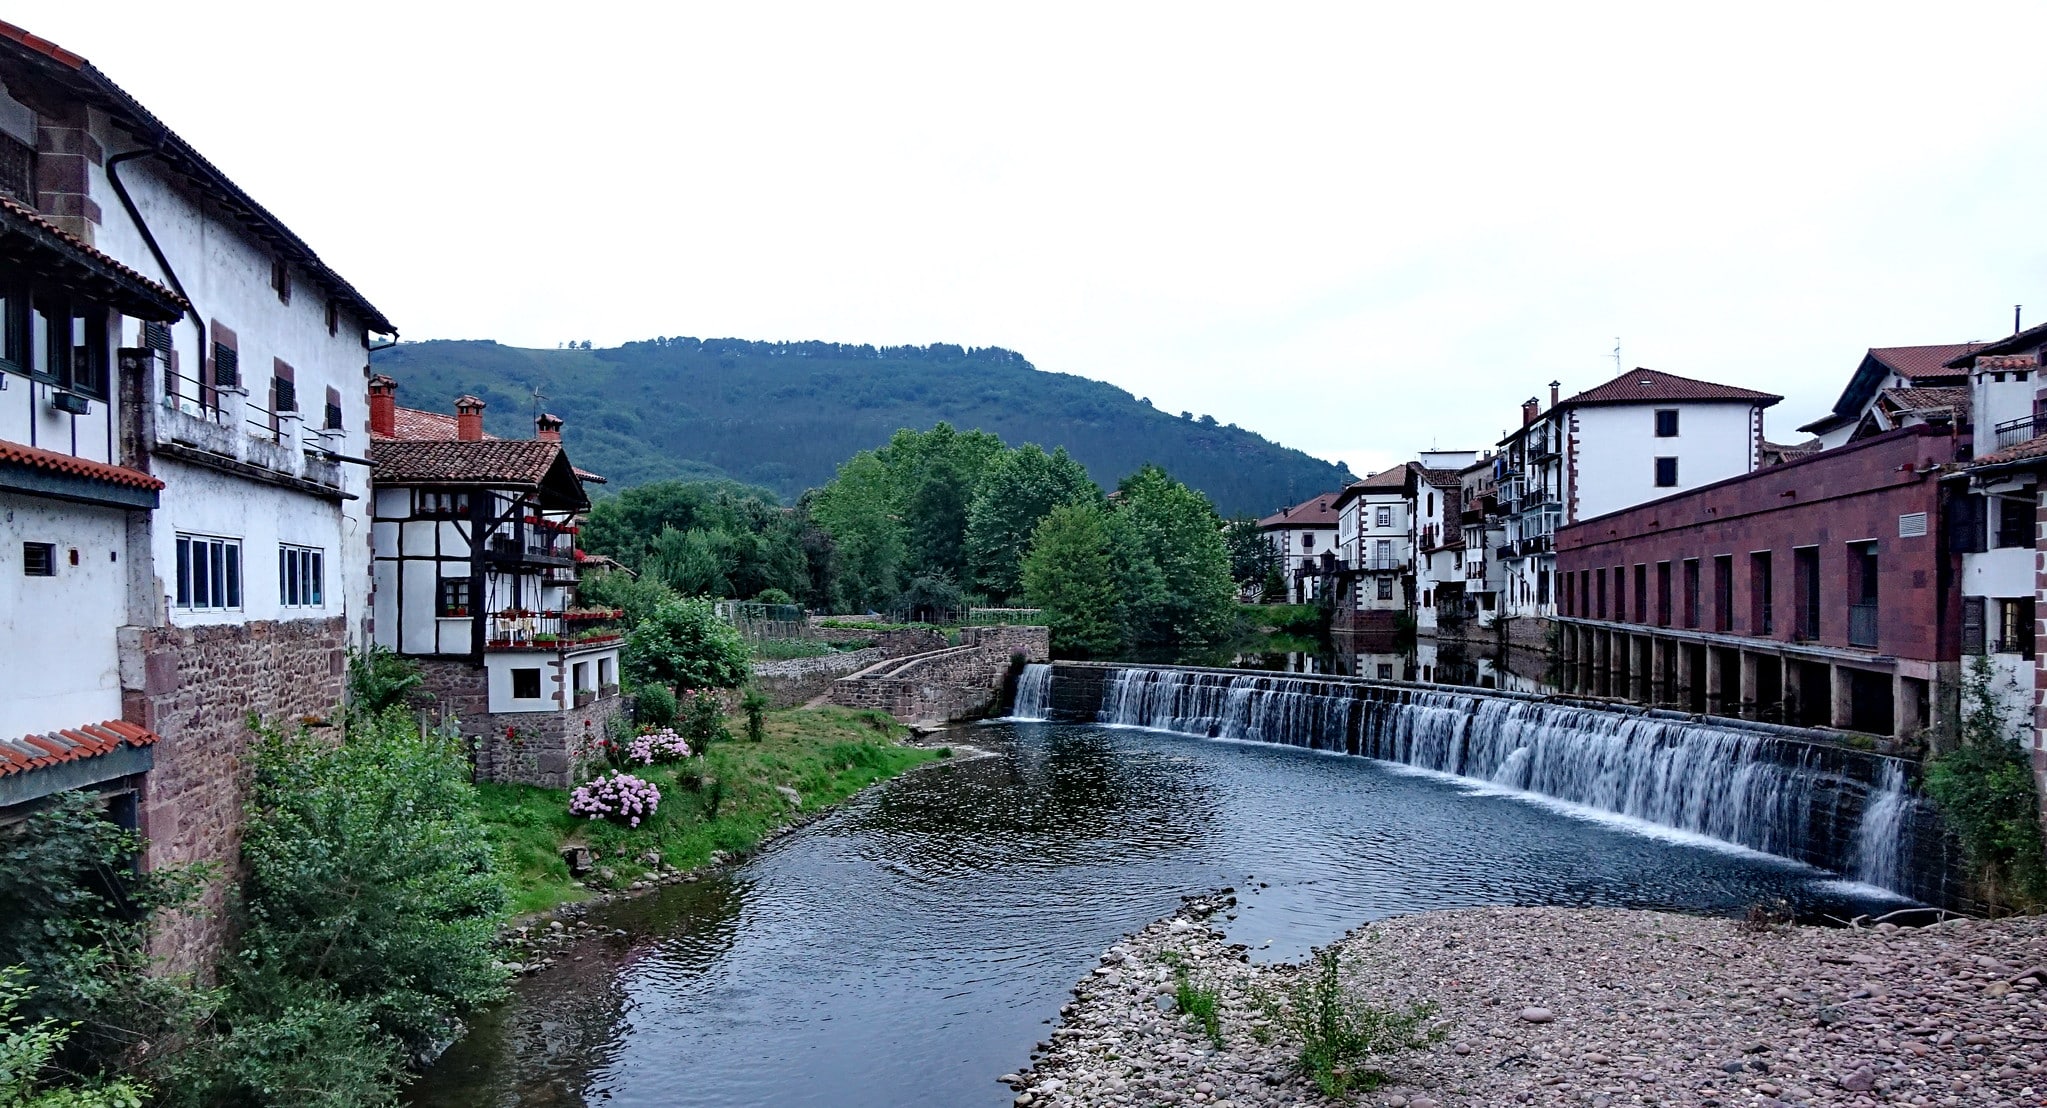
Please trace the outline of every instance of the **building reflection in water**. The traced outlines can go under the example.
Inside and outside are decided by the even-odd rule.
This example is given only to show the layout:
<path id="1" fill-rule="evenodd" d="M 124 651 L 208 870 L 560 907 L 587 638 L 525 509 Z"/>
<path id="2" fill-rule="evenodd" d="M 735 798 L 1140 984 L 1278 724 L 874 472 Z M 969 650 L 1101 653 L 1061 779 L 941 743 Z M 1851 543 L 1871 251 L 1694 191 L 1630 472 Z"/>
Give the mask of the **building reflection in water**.
<path id="1" fill-rule="evenodd" d="M 1491 643 L 1378 633 L 1332 633 L 1325 649 L 1313 652 L 1239 654 L 1231 664 L 1239 668 L 1267 669 L 1293 673 L 1347 676 L 1378 680 L 1433 683 L 1541 694 L 1561 691 L 1551 677 L 1549 660 L 1543 653 L 1511 649 Z"/>

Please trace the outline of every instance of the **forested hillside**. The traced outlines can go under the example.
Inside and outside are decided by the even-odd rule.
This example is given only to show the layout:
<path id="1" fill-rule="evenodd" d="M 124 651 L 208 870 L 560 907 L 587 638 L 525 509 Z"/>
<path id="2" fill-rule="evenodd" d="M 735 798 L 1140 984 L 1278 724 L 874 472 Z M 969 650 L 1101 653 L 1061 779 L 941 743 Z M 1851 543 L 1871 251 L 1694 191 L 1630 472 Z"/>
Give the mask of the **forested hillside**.
<path id="1" fill-rule="evenodd" d="M 1349 476 L 1338 467 L 1230 425 L 1158 411 L 1118 387 L 1076 376 L 1042 372 L 1013 351 L 952 346 L 877 347 L 819 342 L 781 343 L 675 337 L 603 349 L 520 349 L 482 340 L 408 343 L 374 354 L 374 368 L 399 380 L 401 405 L 450 412 L 453 397 L 470 391 L 488 401 L 486 427 L 497 435 L 530 437 L 534 387 L 545 393 L 544 407 L 567 420 L 566 434 L 578 466 L 607 475 L 614 488 L 670 477 L 726 477 L 772 489 L 788 500 L 831 479 L 838 465 L 859 451 L 879 447 L 900 428 L 927 429 L 939 422 L 994 433 L 1008 443 L 1064 447 L 1105 488 L 1151 461 L 1209 496 L 1223 514 L 1263 513 L 1341 485 Z"/>

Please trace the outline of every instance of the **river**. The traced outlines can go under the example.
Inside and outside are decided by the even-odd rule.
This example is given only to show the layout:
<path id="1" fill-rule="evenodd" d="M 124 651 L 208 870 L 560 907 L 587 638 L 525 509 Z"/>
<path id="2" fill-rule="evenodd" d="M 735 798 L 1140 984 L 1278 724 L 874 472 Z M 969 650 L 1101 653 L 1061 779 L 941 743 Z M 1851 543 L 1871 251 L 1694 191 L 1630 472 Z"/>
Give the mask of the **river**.
<path id="1" fill-rule="evenodd" d="M 1480 784 L 1364 758 L 1102 725 L 1009 722 L 956 729 L 954 742 L 983 750 L 885 784 L 725 874 L 594 911 L 591 917 L 620 932 L 516 986 L 514 998 L 485 1016 L 410 1092 L 419 1106 L 1008 1105 L 1012 1093 L 993 1079 L 1020 1066 L 1103 947 L 1175 908 L 1183 894 L 1233 885 L 1242 904 L 1225 928 L 1259 958 L 1294 959 L 1361 923 L 1400 913 L 1473 905 L 1631 906 L 1732 914 L 1781 898 L 1807 917 L 1897 908 L 1900 901 L 1794 862 Z"/>

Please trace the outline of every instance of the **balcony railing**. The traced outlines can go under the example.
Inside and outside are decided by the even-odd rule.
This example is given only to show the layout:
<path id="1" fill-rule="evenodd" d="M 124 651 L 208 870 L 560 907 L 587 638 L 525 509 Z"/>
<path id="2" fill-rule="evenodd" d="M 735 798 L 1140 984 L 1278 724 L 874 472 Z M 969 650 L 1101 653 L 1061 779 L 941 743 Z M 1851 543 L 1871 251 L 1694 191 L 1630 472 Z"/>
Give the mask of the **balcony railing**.
<path id="1" fill-rule="evenodd" d="M 623 632 L 616 622 L 622 613 L 611 609 L 590 609 L 561 612 L 538 612 L 507 608 L 486 617 L 486 648 L 496 650 L 576 650 L 594 648 L 620 641 Z"/>
<path id="2" fill-rule="evenodd" d="M 1849 608 L 1849 624 L 1848 641 L 1851 646 L 1872 649 L 1878 646 L 1879 605 L 1874 602 L 1853 604 Z"/>
<path id="3" fill-rule="evenodd" d="M 341 433 L 308 432 L 295 412 L 274 413 L 251 400 L 246 390 L 224 374 L 217 359 L 215 381 L 209 382 L 174 371 L 165 352 L 150 348 L 123 348 L 120 353 L 123 373 L 133 373 L 157 393 L 155 402 L 146 406 L 141 431 L 151 450 L 238 475 L 277 482 L 320 495 L 339 495 L 343 482 L 340 464 L 330 455 L 330 445 L 339 443 Z"/>
<path id="4" fill-rule="evenodd" d="M 1411 565 L 1407 559 L 1394 556 L 1367 555 L 1360 560 L 1359 570 L 1369 573 L 1407 572 Z"/>
<path id="5" fill-rule="evenodd" d="M 573 566 L 574 536 L 568 533 L 544 531 L 538 528 L 528 529 L 523 539 L 514 535 L 497 534 L 490 537 L 489 553 L 498 560 L 518 562 L 553 562 Z"/>
<path id="6" fill-rule="evenodd" d="M 2030 441 L 2042 433 L 2040 416 L 2030 416 L 1998 423 L 1995 428 L 1997 448 L 2001 449 Z"/>

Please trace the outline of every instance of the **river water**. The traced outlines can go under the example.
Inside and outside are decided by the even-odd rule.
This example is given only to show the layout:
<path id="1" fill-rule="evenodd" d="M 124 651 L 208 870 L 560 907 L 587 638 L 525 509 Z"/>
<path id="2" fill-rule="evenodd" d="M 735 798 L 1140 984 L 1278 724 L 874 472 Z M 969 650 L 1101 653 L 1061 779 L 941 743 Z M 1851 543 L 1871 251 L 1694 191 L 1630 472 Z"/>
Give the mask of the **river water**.
<path id="1" fill-rule="evenodd" d="M 956 729 L 953 742 L 982 749 L 879 787 L 729 873 L 593 912 L 592 919 L 624 931 L 517 985 L 514 998 L 485 1017 L 412 1090 L 414 1105 L 1006 1106 L 1012 1094 L 993 1078 L 1019 1067 L 1103 948 L 1175 908 L 1182 895 L 1233 885 L 1242 903 L 1225 929 L 1259 958 L 1296 959 L 1359 924 L 1403 912 L 1476 905 L 1631 906 L 1732 914 L 1780 897 L 1803 914 L 1849 917 L 1901 902 L 1793 862 L 1409 767 L 1301 749 L 1096 725 L 1004 723 Z"/>

